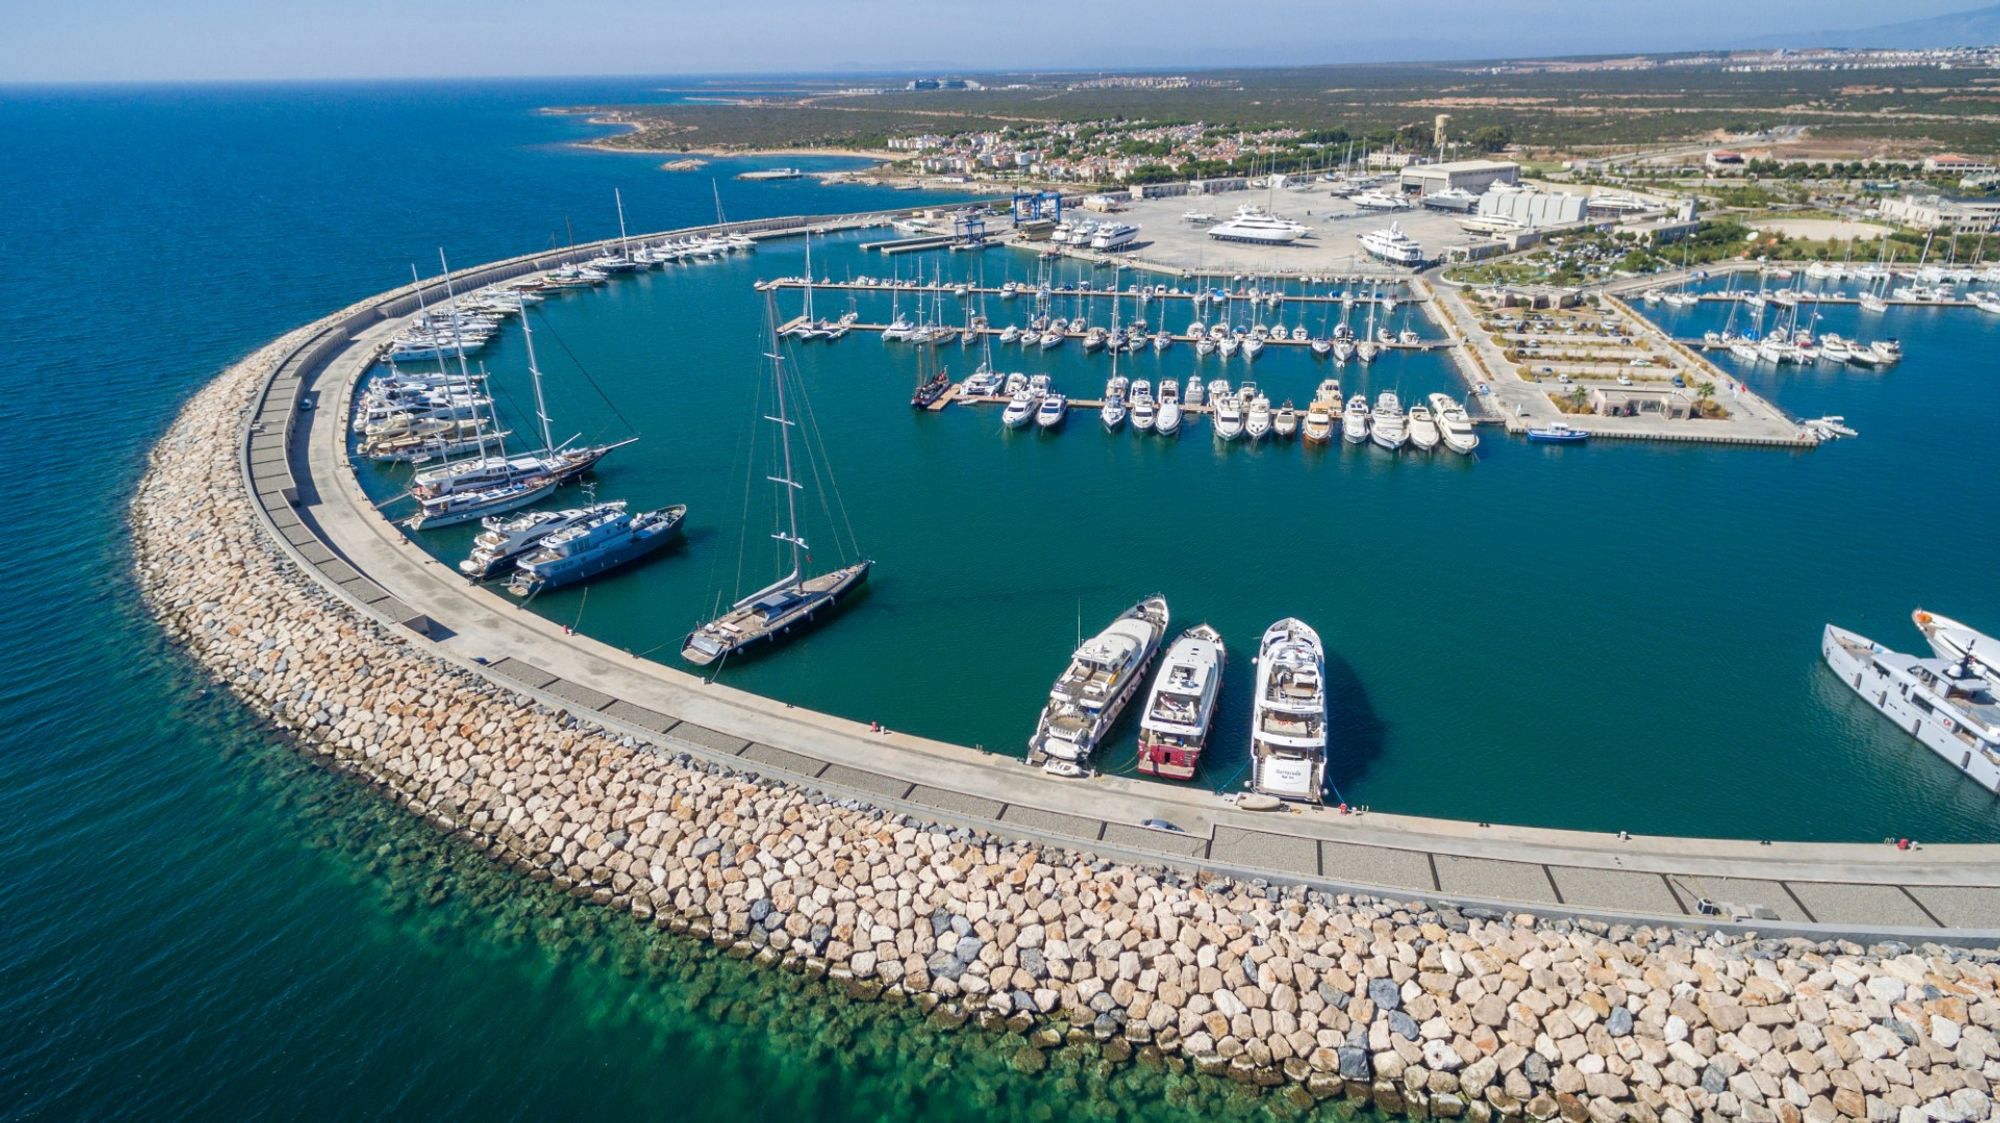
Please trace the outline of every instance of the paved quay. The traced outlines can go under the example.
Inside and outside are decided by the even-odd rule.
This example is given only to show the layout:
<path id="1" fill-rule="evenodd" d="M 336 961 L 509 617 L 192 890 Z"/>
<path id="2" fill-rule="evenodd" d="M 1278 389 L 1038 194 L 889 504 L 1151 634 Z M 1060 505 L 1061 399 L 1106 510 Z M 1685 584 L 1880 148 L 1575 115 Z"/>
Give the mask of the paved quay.
<path id="1" fill-rule="evenodd" d="M 527 876 L 764 964 L 819 977 L 855 996 L 909 1002 L 946 1027 L 976 1022 L 1030 1079 L 1057 1044 L 1093 1044 L 1111 1064 L 1134 1059 L 1256 1085 L 1300 1112 L 1333 1097 L 1423 1119 L 1618 1121 L 1986 1119 L 2000 1072 L 2000 955 L 1987 946 L 1994 880 L 1988 848 L 1797 847 L 1595 836 L 1370 816 L 1255 816 L 1164 785 L 1064 784 L 972 751 L 882 734 L 689 680 L 540 625 L 525 612 L 443 596 L 455 583 L 344 490 L 339 452 L 319 446 L 363 347 L 416 304 L 401 291 L 348 309 L 259 350 L 196 394 L 156 447 L 131 509 L 137 576 L 148 604 L 172 638 L 239 697 L 293 734 L 298 747 Z M 1801 920 L 1699 927 L 1676 914 L 1683 877 L 1739 902 L 1778 889 Z M 1593 893 L 1666 918 L 1661 924 L 1573 918 Z M 1186 815 L 1187 834 L 1147 832 L 1125 814 L 1164 806 Z M 479 284 L 557 263 L 553 255 L 468 271 Z M 1328 891 L 1347 883 L 1434 887 L 1391 894 Z M 1492 892 L 1533 909 L 1455 907 Z M 1875 922 L 1828 924 L 1861 897 Z M 1887 940 L 1914 911 L 1938 922 Z"/>
<path id="2" fill-rule="evenodd" d="M 1312 809 L 1274 813 L 1238 810 L 1204 789 L 1112 776 L 1079 781 L 1047 777 L 1014 759 L 900 733 L 874 734 L 864 725 L 751 695 L 570 633 L 428 557 L 372 507 L 347 464 L 345 426 L 353 391 L 376 349 L 401 324 L 385 320 L 352 340 L 305 384 L 321 403 L 288 455 L 313 496 L 297 510 L 343 565 L 437 625 L 437 647 L 537 696 L 636 734 L 731 757 L 748 767 L 1030 839 L 1091 843 L 1105 852 L 1341 888 L 1414 894 L 1432 899 L 1600 915 L 1701 920 L 1700 900 L 1726 903 L 1769 929 L 1912 933 L 1941 929 L 2000 929 L 2000 848 L 1943 845 L 1906 853 L 1890 847 L 1616 836 Z M 1137 826 L 1161 818 L 1187 832 L 1178 836 Z"/>

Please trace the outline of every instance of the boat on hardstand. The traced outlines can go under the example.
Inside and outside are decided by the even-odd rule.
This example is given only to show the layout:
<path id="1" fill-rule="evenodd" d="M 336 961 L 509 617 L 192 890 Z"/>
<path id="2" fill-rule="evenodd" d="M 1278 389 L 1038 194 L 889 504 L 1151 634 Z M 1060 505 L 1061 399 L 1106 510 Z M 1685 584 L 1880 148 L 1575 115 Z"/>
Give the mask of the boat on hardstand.
<path id="1" fill-rule="evenodd" d="M 579 508 L 533 511 L 510 517 L 488 516 L 482 520 L 482 531 L 475 539 L 471 554 L 457 564 L 460 572 L 475 581 L 489 580 L 511 569 L 515 561 L 535 548 L 544 538 L 579 525 L 606 513 L 625 510 L 626 505 L 623 500 Z"/>
<path id="2" fill-rule="evenodd" d="M 1140 773 L 1175 779 L 1192 779 L 1210 732 L 1220 694 L 1227 654 L 1219 632 L 1205 624 L 1185 631 L 1168 648 L 1142 711 L 1138 747 L 1137 768 Z"/>
<path id="3" fill-rule="evenodd" d="M 1327 704 L 1323 650 L 1318 633 L 1301 621 L 1291 617 L 1274 623 L 1262 637 L 1258 656 L 1250 748 L 1253 791 L 1283 799 L 1322 803 L 1327 754 Z"/>
<path id="4" fill-rule="evenodd" d="M 1028 745 L 1027 763 L 1061 775 L 1081 775 L 1090 757 L 1136 691 L 1156 655 L 1170 616 L 1165 598 L 1156 596 L 1145 599 L 1119 615 L 1106 629 L 1079 645 L 1061 676 L 1056 681 Z"/>
<path id="5" fill-rule="evenodd" d="M 1855 633 L 1828 623 L 1823 630 L 1822 654 L 1829 667 L 1860 697 L 1946 761 L 1986 789 L 2000 795 L 2000 700 L 1996 700 L 1993 682 L 1968 655 L 1957 658 L 1925 657 L 1896 652 Z"/>
<path id="6" fill-rule="evenodd" d="M 733 602 L 727 611 L 685 636 L 680 656 L 692 664 L 707 666 L 736 653 L 757 649 L 824 619 L 824 614 L 865 583 L 874 564 L 867 558 L 809 577 L 805 568 L 810 559 L 809 546 L 798 530 L 797 495 L 804 485 L 794 481 L 786 389 L 775 308 L 766 293 L 766 314 L 771 350 L 768 354 L 775 390 L 776 416 L 771 419 L 777 428 L 783 475 L 769 477 L 782 494 L 785 522 L 771 537 L 789 548 L 790 570 L 772 583 Z"/>
<path id="7" fill-rule="evenodd" d="M 685 504 L 635 513 L 626 511 L 622 502 L 580 523 L 542 538 L 531 553 L 520 559 L 506 589 L 509 593 L 525 597 L 588 579 L 650 555 L 678 538 L 686 511 Z"/>
<path id="8" fill-rule="evenodd" d="M 2000 642 L 1958 621 L 1919 608 L 1913 612 L 1912 619 L 1938 657 L 1951 659 L 1970 658 L 1981 674 L 1991 677 L 2000 677 Z"/>

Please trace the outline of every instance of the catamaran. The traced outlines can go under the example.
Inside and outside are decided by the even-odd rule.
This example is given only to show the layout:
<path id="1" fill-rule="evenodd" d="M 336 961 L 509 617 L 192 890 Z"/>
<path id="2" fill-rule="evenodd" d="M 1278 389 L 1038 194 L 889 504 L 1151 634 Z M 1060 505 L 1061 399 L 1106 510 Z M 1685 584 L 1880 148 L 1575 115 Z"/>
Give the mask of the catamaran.
<path id="1" fill-rule="evenodd" d="M 824 614 L 865 583 L 874 562 L 866 558 L 815 576 L 806 576 L 805 566 L 810 559 L 808 544 L 799 532 L 796 495 L 805 486 L 793 479 L 791 431 L 795 423 L 788 415 L 781 343 L 777 337 L 775 307 L 767 293 L 766 308 L 771 349 L 769 353 L 777 415 L 769 418 L 778 428 L 783 476 L 770 478 L 783 494 L 786 526 L 771 537 L 790 548 L 790 570 L 778 580 L 734 602 L 727 611 L 687 635 L 680 650 L 683 659 L 704 667 L 735 654 L 777 641 L 824 618 Z"/>

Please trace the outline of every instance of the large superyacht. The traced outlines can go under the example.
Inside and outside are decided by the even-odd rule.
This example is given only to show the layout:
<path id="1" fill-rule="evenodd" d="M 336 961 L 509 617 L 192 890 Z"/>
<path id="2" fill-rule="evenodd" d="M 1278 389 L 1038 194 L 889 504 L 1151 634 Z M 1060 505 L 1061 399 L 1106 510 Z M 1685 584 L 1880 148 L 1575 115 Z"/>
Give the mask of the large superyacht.
<path id="1" fill-rule="evenodd" d="M 1318 633 L 1301 621 L 1289 617 L 1273 624 L 1262 637 L 1257 665 L 1255 699 L 1253 705 L 1251 747 L 1252 787 L 1255 792 L 1289 800 L 1322 803 L 1327 753 L 1327 705 L 1323 650 Z"/>
<path id="2" fill-rule="evenodd" d="M 1170 617 L 1165 599 L 1154 595 L 1120 614 L 1106 629 L 1079 645 L 1061 676 L 1055 681 L 1028 747 L 1027 763 L 1056 775 L 1077 776 L 1085 774 L 1089 758 L 1137 690 L 1158 651 Z"/>
<path id="3" fill-rule="evenodd" d="M 1940 757 L 1987 790 L 2000 794 L 2000 699 L 1996 699 L 1994 683 L 1969 652 L 1955 657 L 1925 657 L 1892 651 L 1877 642 L 1829 623 L 1823 630 L 1822 655 L 1844 685 Z M 1934 631 L 1928 634 L 1935 646 L 1939 641 Z"/>
<path id="4" fill-rule="evenodd" d="M 592 577 L 649 556 L 678 538 L 686 512 L 685 504 L 632 514 L 618 504 L 583 521 L 540 539 L 535 549 L 520 560 L 507 586 L 508 592 L 525 597 Z"/>
<path id="5" fill-rule="evenodd" d="M 1137 768 L 1140 773 L 1184 780 L 1193 778 L 1209 734 L 1220 693 L 1226 661 L 1226 650 L 1219 632 L 1205 623 L 1184 632 L 1168 648 L 1142 711 L 1138 747 Z"/>

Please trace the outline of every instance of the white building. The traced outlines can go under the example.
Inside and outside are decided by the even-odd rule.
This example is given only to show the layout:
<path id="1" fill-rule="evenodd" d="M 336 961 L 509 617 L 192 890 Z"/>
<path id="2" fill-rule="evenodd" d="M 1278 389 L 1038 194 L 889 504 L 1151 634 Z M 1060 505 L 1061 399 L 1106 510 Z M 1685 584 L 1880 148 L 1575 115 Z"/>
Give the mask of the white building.
<path id="1" fill-rule="evenodd" d="M 1456 188 L 1478 195 L 1495 183 L 1510 185 L 1518 183 L 1520 165 L 1511 161 L 1483 160 L 1464 160 L 1434 164 L 1412 165 L 1404 168 L 1400 174 L 1401 187 L 1405 192 L 1414 191 L 1427 195 L 1450 188 Z"/>
<path id="2" fill-rule="evenodd" d="M 1952 199 L 1936 195 L 1910 195 L 1898 199 L 1886 200 L 1880 205 L 1881 218 L 1901 225 L 1927 230 L 1948 230 L 1954 233 L 1980 233 L 2000 229 L 2000 200 L 1984 199 Z"/>
<path id="3" fill-rule="evenodd" d="M 1481 218 L 1506 220 L 1527 228 L 1563 225 L 1584 221 L 1589 204 L 1585 196 L 1565 192 L 1551 192 L 1516 186 L 1497 185 L 1480 196 L 1476 213 Z"/>

